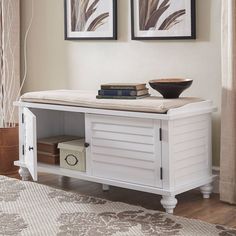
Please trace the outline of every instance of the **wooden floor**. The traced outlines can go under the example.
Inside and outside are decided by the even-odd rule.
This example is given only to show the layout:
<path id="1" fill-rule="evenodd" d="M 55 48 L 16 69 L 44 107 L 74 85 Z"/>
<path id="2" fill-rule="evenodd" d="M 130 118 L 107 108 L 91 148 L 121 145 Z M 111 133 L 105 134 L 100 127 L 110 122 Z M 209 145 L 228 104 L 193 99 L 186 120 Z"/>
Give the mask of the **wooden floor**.
<path id="1" fill-rule="evenodd" d="M 103 192 L 100 184 L 88 182 L 66 177 L 62 177 L 54 175 L 44 174 L 39 174 L 39 183 L 53 187 L 65 190 L 98 197 L 104 198 L 113 201 L 118 201 L 126 203 L 140 206 L 144 207 L 148 209 L 164 211 L 160 203 L 160 196 L 148 193 L 131 190 L 115 187 L 111 187 L 108 192 Z M 201 194 L 198 190 L 194 190 L 177 196 L 178 202 L 179 202 L 175 210 L 175 215 L 191 218 L 198 219 L 211 223 L 224 225 L 236 228 L 236 206 L 234 206 L 220 202 L 218 194 L 212 194 L 211 199 L 203 199 Z"/>

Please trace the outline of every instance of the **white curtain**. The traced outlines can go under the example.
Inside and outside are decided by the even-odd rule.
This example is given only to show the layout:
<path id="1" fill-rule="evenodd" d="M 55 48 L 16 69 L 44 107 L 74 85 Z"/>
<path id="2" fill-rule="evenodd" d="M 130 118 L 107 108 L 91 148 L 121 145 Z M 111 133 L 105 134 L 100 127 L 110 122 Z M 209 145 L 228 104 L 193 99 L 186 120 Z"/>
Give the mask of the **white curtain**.
<path id="1" fill-rule="evenodd" d="M 15 115 L 13 112 L 13 101 L 16 100 L 20 85 L 20 33 L 20 15 L 19 0 L 0 0 L 0 128 L 8 126 L 9 122 L 15 122 Z"/>
<path id="2" fill-rule="evenodd" d="M 220 189 L 220 196 L 221 200 L 232 204 L 236 204 L 236 0 L 222 0 L 222 111 L 221 134 L 221 144 Z"/>

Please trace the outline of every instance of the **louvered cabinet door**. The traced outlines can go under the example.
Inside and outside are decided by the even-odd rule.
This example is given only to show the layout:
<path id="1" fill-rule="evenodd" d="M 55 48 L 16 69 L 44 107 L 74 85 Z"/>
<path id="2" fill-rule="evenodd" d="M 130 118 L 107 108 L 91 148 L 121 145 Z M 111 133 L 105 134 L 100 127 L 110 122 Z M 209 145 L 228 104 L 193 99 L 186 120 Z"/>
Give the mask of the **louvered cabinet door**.
<path id="1" fill-rule="evenodd" d="M 160 120 L 121 117 L 113 116 L 88 114 L 86 116 L 86 127 L 88 127 L 87 134 L 87 139 L 90 143 L 90 157 L 91 173 L 92 175 L 100 178 L 109 179 L 141 185 L 150 186 L 161 188 L 162 186 L 162 182 L 160 177 L 161 157 L 161 144 L 159 135 L 160 124 Z"/>

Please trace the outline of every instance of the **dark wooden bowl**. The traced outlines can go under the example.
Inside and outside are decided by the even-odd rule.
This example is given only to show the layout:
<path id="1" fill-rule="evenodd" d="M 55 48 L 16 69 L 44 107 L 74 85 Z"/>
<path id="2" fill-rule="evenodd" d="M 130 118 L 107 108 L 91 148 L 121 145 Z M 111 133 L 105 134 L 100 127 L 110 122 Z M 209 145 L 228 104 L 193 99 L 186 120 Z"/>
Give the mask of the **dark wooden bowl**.
<path id="1" fill-rule="evenodd" d="M 188 79 L 182 79 L 174 78 L 172 79 L 161 79 L 153 80 L 149 81 L 150 86 L 157 91 L 165 98 L 179 98 L 180 94 L 186 89 L 190 87 L 193 81 L 194 80 Z"/>

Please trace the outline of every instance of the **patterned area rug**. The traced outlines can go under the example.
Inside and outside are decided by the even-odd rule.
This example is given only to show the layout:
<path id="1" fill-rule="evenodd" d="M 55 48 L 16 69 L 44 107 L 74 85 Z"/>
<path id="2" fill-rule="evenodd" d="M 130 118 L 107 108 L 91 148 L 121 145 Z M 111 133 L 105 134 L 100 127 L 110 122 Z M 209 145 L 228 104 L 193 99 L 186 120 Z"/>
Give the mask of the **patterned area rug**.
<path id="1" fill-rule="evenodd" d="M 0 235 L 25 235 L 32 236 L 34 235 L 51 236 L 55 235 L 62 236 L 133 236 L 184 235 L 189 236 L 193 235 L 200 236 L 207 236 L 214 235 L 225 236 L 236 236 L 236 230 L 226 228 L 221 226 L 210 224 L 195 220 L 169 215 L 162 212 L 147 210 L 143 208 L 118 202 L 113 202 L 102 199 L 77 194 L 59 190 L 35 183 L 22 181 L 0 176 Z"/>

